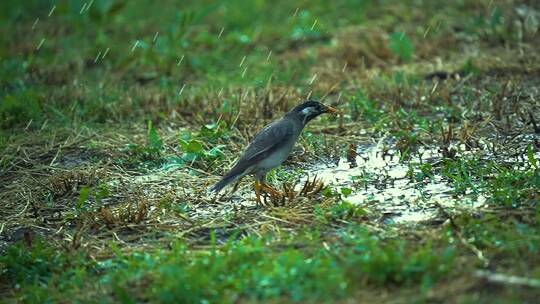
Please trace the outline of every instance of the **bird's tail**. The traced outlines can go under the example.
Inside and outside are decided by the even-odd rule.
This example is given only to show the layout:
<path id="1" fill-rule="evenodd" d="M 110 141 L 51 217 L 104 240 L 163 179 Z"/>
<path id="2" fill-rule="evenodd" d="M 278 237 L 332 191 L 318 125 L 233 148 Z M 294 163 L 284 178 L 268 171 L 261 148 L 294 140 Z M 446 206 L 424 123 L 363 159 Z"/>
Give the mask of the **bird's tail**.
<path id="1" fill-rule="evenodd" d="M 237 179 L 241 177 L 241 175 L 236 172 L 232 171 L 227 174 L 228 175 L 223 176 L 223 178 L 213 186 L 211 187 L 210 191 L 217 193 L 223 189 L 223 188 L 237 180 Z"/>

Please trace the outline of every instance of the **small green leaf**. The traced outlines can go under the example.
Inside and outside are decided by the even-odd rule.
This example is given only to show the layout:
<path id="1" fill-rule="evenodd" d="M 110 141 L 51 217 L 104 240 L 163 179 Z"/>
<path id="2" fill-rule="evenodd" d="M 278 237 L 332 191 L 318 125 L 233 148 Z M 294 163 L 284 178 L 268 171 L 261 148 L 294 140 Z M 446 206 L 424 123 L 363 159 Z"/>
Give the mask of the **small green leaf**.
<path id="1" fill-rule="evenodd" d="M 185 153 L 182 155 L 182 159 L 186 162 L 190 163 L 192 162 L 198 158 L 199 154 L 195 153 Z"/>
<path id="2" fill-rule="evenodd" d="M 76 206 L 76 210 L 79 211 L 81 210 L 84 204 L 87 200 L 89 196 L 89 187 L 85 186 L 83 186 L 80 191 L 79 197 Z"/>
<path id="3" fill-rule="evenodd" d="M 102 200 L 103 199 L 109 196 L 110 193 L 108 188 L 106 184 L 103 184 L 98 187 L 98 188 L 94 193 L 96 201 L 99 204 L 101 204 Z"/>
<path id="4" fill-rule="evenodd" d="M 533 150 L 532 145 L 529 145 L 527 149 L 527 156 L 529 161 L 533 167 L 538 168 L 537 160 L 535 159 Z"/>
<path id="5" fill-rule="evenodd" d="M 222 151 L 219 149 L 224 146 L 223 145 L 219 145 L 219 146 L 214 147 L 205 153 L 205 157 L 211 159 L 213 159 L 221 157 L 224 155 Z"/>
<path id="6" fill-rule="evenodd" d="M 347 197 L 352 193 L 352 189 L 344 187 L 342 188 L 341 189 L 341 194 L 345 196 L 346 197 Z"/>
<path id="7" fill-rule="evenodd" d="M 179 143 L 182 149 L 183 150 L 185 150 L 183 151 L 187 150 L 189 143 L 187 140 L 181 138 L 180 140 L 179 138 Z"/>
<path id="8" fill-rule="evenodd" d="M 204 149 L 202 143 L 198 141 L 194 140 L 191 140 L 187 146 L 186 151 L 186 152 L 191 153 L 199 153 L 203 152 Z"/>
<path id="9" fill-rule="evenodd" d="M 322 192 L 323 196 L 328 197 L 336 196 L 335 195 L 335 193 L 333 189 L 329 187 L 325 187 Z"/>
<path id="10" fill-rule="evenodd" d="M 163 146 L 163 143 L 152 124 L 152 123 L 149 119 L 148 124 L 148 139 L 149 147 L 153 150 L 158 151 L 162 150 Z"/>

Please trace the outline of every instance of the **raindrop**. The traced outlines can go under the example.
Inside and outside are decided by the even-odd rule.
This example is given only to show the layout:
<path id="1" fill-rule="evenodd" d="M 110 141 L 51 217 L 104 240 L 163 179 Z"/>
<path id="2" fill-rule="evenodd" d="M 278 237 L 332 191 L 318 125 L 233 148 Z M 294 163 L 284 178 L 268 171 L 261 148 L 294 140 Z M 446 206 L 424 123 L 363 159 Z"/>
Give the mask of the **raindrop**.
<path id="1" fill-rule="evenodd" d="M 347 67 L 348 63 L 349 62 L 345 62 L 344 67 L 343 65 L 342 72 L 344 73 Z"/>
<path id="2" fill-rule="evenodd" d="M 131 52 L 133 52 L 135 50 L 139 43 L 139 40 L 135 40 L 137 41 L 135 42 L 133 48 L 132 46 Z"/>
<path id="3" fill-rule="evenodd" d="M 82 7 L 80 11 L 80 13 L 81 15 L 84 11 L 87 5 L 87 3 L 85 2 Z"/>
<path id="4" fill-rule="evenodd" d="M 266 61 L 269 61 L 270 57 L 272 53 L 272 50 L 270 50 L 267 57 Z"/>
<path id="5" fill-rule="evenodd" d="M 185 88 L 186 84 L 184 84 L 181 89 L 179 93 L 179 96 L 181 96 Z"/>
<path id="6" fill-rule="evenodd" d="M 426 37 L 429 32 L 431 27 L 429 25 L 424 33 L 423 37 L 426 38 Z"/>
<path id="7" fill-rule="evenodd" d="M 293 15 L 293 17 L 297 17 L 296 16 L 299 10 L 299 8 L 297 7 Z"/>
<path id="8" fill-rule="evenodd" d="M 45 41 L 45 38 L 42 38 L 41 42 L 39 44 L 36 49 L 37 50 L 39 50 L 41 48 Z"/>
<path id="9" fill-rule="evenodd" d="M 433 94 L 436 90 L 438 86 L 439 82 L 437 81 L 435 82 L 430 94 Z"/>
<path id="10" fill-rule="evenodd" d="M 218 39 L 221 37 L 224 31 L 224 27 L 222 27 L 218 36 Z"/>
<path id="11" fill-rule="evenodd" d="M 312 91 L 310 91 L 306 98 L 306 100 L 309 100 L 312 94 Z"/>
<path id="12" fill-rule="evenodd" d="M 102 57 L 102 61 L 108 53 L 110 49 L 111 48 L 107 48 Z"/>
<path id="13" fill-rule="evenodd" d="M 317 77 L 317 73 L 315 73 L 311 79 L 309 83 L 309 85 L 312 85 L 315 80 Z"/>
<path id="14" fill-rule="evenodd" d="M 246 56 L 243 56 L 243 57 L 239 65 L 240 68 L 243 64 L 246 58 Z"/>
<path id="15" fill-rule="evenodd" d="M 186 55 L 183 54 L 180 59 L 178 63 L 177 64 L 178 67 L 182 62 L 184 60 L 184 56 Z"/>
<path id="16" fill-rule="evenodd" d="M 219 92 L 218 95 L 219 98 L 222 93 L 224 88 L 222 87 Z"/>
<path id="17" fill-rule="evenodd" d="M 54 4 L 48 15 L 48 17 L 52 17 L 51 16 L 56 8 L 56 4 L 55 6 Z"/>
<path id="18" fill-rule="evenodd" d="M 88 12 L 89 10 L 92 5 L 94 1 L 95 0 L 91 0 L 88 5 L 86 9 Z"/>
<path id="19" fill-rule="evenodd" d="M 314 22 L 313 24 L 314 25 L 312 25 L 310 30 L 313 30 L 316 25 L 318 21 L 316 18 Z"/>
<path id="20" fill-rule="evenodd" d="M 247 68 L 246 66 L 242 74 L 242 77 L 243 79 L 245 75 L 247 70 Z"/>
<path id="21" fill-rule="evenodd" d="M 159 32 L 156 32 L 156 33 L 153 39 L 153 43 L 155 43 L 157 39 Z"/>
<path id="22" fill-rule="evenodd" d="M 33 30 L 39 21 L 39 16 L 35 21 L 32 26 L 32 28 Z"/>
<path id="23" fill-rule="evenodd" d="M 94 61 L 94 63 L 96 63 L 101 55 L 101 50 L 96 57 Z"/>

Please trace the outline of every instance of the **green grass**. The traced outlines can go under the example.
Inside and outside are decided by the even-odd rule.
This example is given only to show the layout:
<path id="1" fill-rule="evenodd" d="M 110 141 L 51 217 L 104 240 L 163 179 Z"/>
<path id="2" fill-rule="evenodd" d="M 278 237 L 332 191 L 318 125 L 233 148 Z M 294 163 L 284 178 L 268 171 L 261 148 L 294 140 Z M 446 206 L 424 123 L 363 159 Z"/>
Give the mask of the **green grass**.
<path id="1" fill-rule="evenodd" d="M 427 243 L 422 246 L 409 248 L 406 242 L 396 239 L 382 239 L 360 226 L 354 225 L 334 236 L 332 249 L 321 248 L 322 236 L 316 232 L 300 232 L 300 235 L 282 240 L 274 240 L 272 236 L 247 238 L 241 241 L 229 241 L 218 247 L 213 236 L 210 249 L 202 251 L 192 251 L 183 242 L 175 241 L 170 244 L 170 248 L 124 254 L 112 245 L 113 257 L 96 263 L 83 251 L 69 252 L 55 248 L 38 239 L 34 243 L 30 251 L 22 244 L 11 247 L 0 260 L 4 268 L 3 276 L 9 281 L 10 287 L 18 286 L 17 299 L 30 302 L 56 302 L 69 294 L 72 300 L 88 300 L 86 294 L 95 294 L 108 301 L 136 302 L 146 299 L 154 299 L 160 302 L 206 302 L 235 301 L 240 299 L 263 300 L 287 298 L 295 302 L 309 300 L 327 300 L 343 298 L 365 280 L 374 285 L 397 284 L 411 285 L 420 284 L 426 291 L 434 283 L 448 274 L 453 264 L 455 247 L 451 245 L 439 255 L 432 254 L 433 245 Z M 286 246 L 304 244 L 302 250 Z"/>

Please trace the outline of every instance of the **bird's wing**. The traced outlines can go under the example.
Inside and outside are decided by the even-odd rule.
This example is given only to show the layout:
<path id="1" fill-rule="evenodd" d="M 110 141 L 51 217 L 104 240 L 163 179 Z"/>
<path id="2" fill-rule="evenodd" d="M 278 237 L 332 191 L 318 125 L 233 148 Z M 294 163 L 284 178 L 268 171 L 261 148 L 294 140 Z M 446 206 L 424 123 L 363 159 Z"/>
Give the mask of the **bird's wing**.
<path id="1" fill-rule="evenodd" d="M 247 169 L 256 164 L 267 157 L 273 152 L 282 146 L 283 143 L 288 141 L 295 133 L 295 127 L 291 121 L 283 119 L 272 123 L 263 128 L 254 138 L 243 154 L 233 167 L 227 174 L 223 176 L 221 180 L 212 187 L 212 191 L 219 192 L 222 188 L 248 173 Z"/>
<path id="2" fill-rule="evenodd" d="M 251 166 L 257 162 L 267 157 L 274 151 L 281 146 L 282 143 L 290 139 L 294 132 L 295 128 L 292 121 L 281 119 L 266 126 L 256 135 L 241 157 L 238 161 L 235 167 L 241 165 L 244 169 Z"/>

